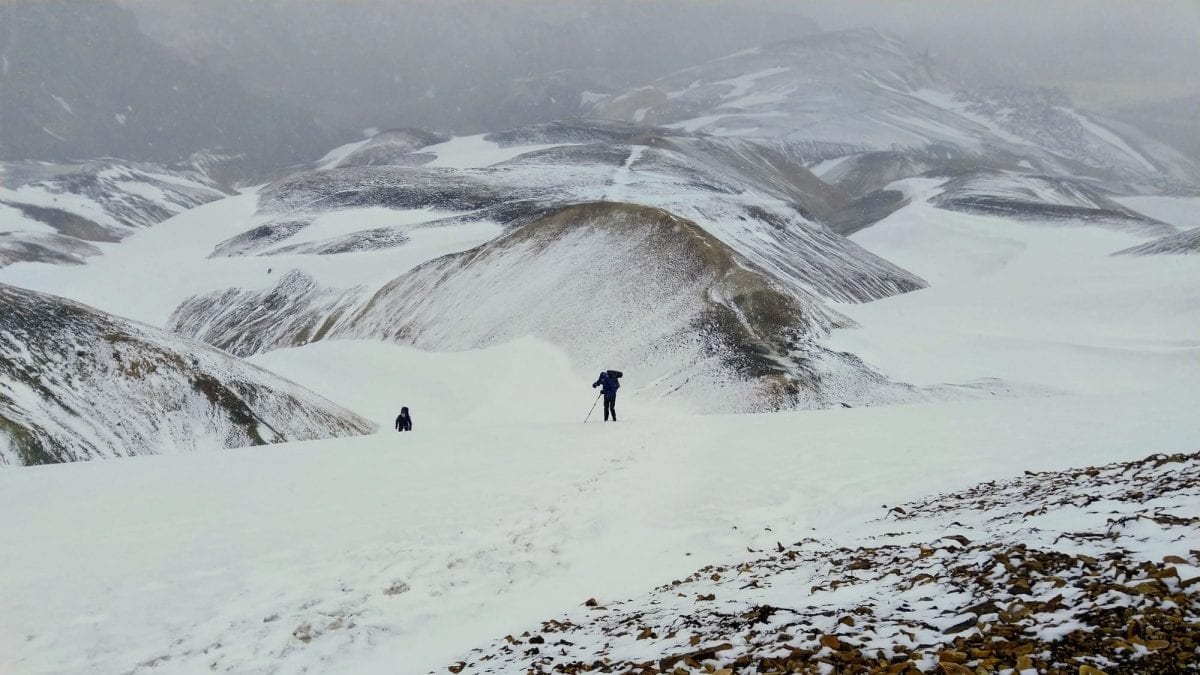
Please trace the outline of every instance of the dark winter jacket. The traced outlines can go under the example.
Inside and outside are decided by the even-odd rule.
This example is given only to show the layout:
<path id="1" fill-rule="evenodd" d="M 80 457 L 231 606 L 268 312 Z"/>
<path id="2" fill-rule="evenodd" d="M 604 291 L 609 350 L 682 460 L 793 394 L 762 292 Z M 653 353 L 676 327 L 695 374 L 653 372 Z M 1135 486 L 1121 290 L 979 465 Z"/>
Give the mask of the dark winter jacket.
<path id="1" fill-rule="evenodd" d="M 609 370 L 601 372 L 597 381 L 592 386 L 594 388 L 598 386 L 602 387 L 602 393 L 606 396 L 614 396 L 620 386 L 619 379 L 623 374 L 618 371 Z"/>
<path id="2" fill-rule="evenodd" d="M 398 431 L 412 431 L 412 421 L 407 407 L 403 407 L 400 414 L 395 421 L 395 429 Z"/>

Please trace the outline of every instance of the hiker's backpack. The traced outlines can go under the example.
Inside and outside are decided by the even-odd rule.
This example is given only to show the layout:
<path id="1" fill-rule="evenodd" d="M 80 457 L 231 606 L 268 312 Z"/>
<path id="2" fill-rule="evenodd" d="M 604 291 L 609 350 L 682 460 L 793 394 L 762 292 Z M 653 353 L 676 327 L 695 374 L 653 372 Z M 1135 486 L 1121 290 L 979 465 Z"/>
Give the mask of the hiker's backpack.
<path id="1" fill-rule="evenodd" d="M 623 373 L 621 371 L 611 370 L 607 370 L 606 372 L 609 378 L 613 381 L 614 385 L 614 389 L 620 388 L 619 378 L 623 377 Z"/>

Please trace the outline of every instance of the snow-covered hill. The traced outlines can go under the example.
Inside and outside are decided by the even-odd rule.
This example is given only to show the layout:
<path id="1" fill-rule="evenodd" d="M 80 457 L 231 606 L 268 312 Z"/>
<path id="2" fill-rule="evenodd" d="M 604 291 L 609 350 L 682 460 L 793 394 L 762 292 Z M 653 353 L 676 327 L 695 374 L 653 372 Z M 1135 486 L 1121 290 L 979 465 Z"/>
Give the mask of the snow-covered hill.
<path id="1" fill-rule="evenodd" d="M 818 339 L 841 319 L 811 297 L 791 292 L 700 226 L 658 208 L 599 202 L 571 206 L 551 213 L 485 245 L 423 265 L 389 283 L 331 333 L 334 337 L 384 338 L 431 350 L 464 350 L 502 344 L 530 334 L 560 347 L 577 363 L 637 363 L 637 381 L 651 383 L 659 395 L 681 396 L 707 410 L 808 407 L 879 400 L 887 396 L 887 384 L 853 359 L 819 348 Z"/>
<path id="2" fill-rule="evenodd" d="M 228 196 L 205 177 L 193 171 L 172 170 L 158 165 L 133 163 L 110 158 L 71 164 L 50 164 L 39 162 L 5 162 L 0 165 L 0 266 L 22 261 L 77 263 L 101 250 L 93 244 L 118 242 L 136 231 L 151 226 L 189 209 Z"/>
<path id="3" fill-rule="evenodd" d="M 852 358 L 824 352 L 818 341 L 842 319 L 822 306 L 829 300 L 860 302 L 921 288 L 922 280 L 868 253 L 823 226 L 820 218 L 847 205 L 841 193 L 771 148 L 733 139 L 717 139 L 635 125 L 581 120 L 420 146 L 412 132 L 388 132 L 382 141 L 351 145 L 330 154 L 320 168 L 277 181 L 259 190 L 256 215 L 211 232 L 210 243 L 185 253 L 196 271 L 191 288 L 171 298 L 169 327 L 243 356 L 335 336 L 381 337 L 433 349 L 466 349 L 533 334 L 566 348 L 572 358 L 638 363 L 657 353 L 647 372 L 665 394 L 695 399 L 705 408 L 739 409 L 883 400 L 884 383 Z M 207 269 L 247 270 L 238 283 L 222 285 Z M 352 160 L 373 149 L 390 148 L 385 165 Z M 499 238 L 452 258 L 433 259 L 491 239 Z M 535 290 L 553 287 L 553 299 Z"/>
<path id="4" fill-rule="evenodd" d="M 815 162 L 864 152 L 893 151 L 928 153 L 942 160 L 968 158 L 998 167 L 1025 161 L 1038 171 L 1061 175 L 1082 174 L 1136 185 L 1195 189 L 1200 183 L 1200 167 L 1176 151 L 1126 125 L 1075 109 L 1061 92 L 1011 87 L 981 90 L 942 71 L 936 62 L 891 36 L 865 29 L 821 34 L 747 50 L 683 70 L 595 104 L 593 114 L 726 136 L 776 140 Z"/>
<path id="5" fill-rule="evenodd" d="M 373 429 L 369 422 L 290 382 L 206 346 L 61 299 L 0 284 L 0 464 L 40 464 L 100 458 L 224 448 L 365 433 Z"/>
<path id="6" fill-rule="evenodd" d="M 851 325 L 829 302 L 860 303 L 922 288 L 926 282 L 834 233 L 825 222 L 845 232 L 861 229 L 911 203 L 988 212 L 1035 222 L 1113 226 L 1145 239 L 1172 229 L 1121 205 L 1084 182 L 1050 177 L 1015 168 L 945 175 L 947 168 L 909 155 L 863 154 L 817 168 L 829 184 L 774 146 L 626 123 L 574 120 L 446 141 L 414 131 L 393 131 L 330 152 L 318 167 L 182 215 L 136 237 L 81 269 L 60 271 L 27 264 L 0 278 L 73 298 L 194 337 L 243 357 L 333 337 L 383 338 L 432 350 L 481 348 L 532 334 L 564 349 L 574 363 L 638 364 L 651 389 L 710 411 L 895 401 L 930 394 L 887 382 L 861 360 L 824 347 L 830 329 Z M 916 182 L 889 182 L 914 171 L 930 177 Z M 969 378 L 921 383 L 931 386 L 977 382 Z"/>
<path id="7" fill-rule="evenodd" d="M 1196 198 L 1116 194 L 1196 186 L 1196 166 L 1123 126 L 1079 111 L 1053 92 L 967 88 L 891 37 L 865 31 L 824 35 L 736 53 L 610 98 L 533 76 L 503 107 L 562 93 L 624 120 L 568 119 L 464 138 L 393 128 L 230 195 L 205 176 L 223 161 L 211 152 L 192 157 L 198 173 L 106 159 L 69 166 L 7 162 L 0 195 L 0 657 L 0 672 L 67 674 L 185 672 L 351 673 L 660 671 L 671 675 L 873 668 L 922 670 L 1098 668 L 1162 670 L 1190 665 L 1199 559 L 1180 542 L 1194 536 L 1200 397 L 1200 255 L 1122 255 L 1195 251 Z M 619 424 L 595 423 L 595 372 L 623 369 Z M 67 120 L 79 106 L 56 95 L 28 101 Z M 401 405 L 412 409 L 415 432 L 383 433 Z M 115 457 L 54 467 L 10 466 Z"/>

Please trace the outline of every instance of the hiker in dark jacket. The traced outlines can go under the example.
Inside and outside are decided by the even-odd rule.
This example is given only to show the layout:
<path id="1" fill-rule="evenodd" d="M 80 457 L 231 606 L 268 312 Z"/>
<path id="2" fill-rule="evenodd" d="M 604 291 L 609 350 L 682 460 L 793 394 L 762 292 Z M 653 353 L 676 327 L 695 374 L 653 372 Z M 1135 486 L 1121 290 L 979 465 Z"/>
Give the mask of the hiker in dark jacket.
<path id="1" fill-rule="evenodd" d="M 608 421 L 611 413 L 611 421 L 617 421 L 615 406 L 616 395 L 620 385 L 619 380 L 623 375 L 620 371 L 611 370 L 607 370 L 600 373 L 599 377 L 593 385 L 593 389 L 598 386 L 602 387 L 602 392 L 604 400 L 604 420 Z"/>
<path id="2" fill-rule="evenodd" d="M 400 432 L 412 430 L 412 421 L 407 407 L 402 407 L 399 415 L 395 421 L 395 429 Z"/>

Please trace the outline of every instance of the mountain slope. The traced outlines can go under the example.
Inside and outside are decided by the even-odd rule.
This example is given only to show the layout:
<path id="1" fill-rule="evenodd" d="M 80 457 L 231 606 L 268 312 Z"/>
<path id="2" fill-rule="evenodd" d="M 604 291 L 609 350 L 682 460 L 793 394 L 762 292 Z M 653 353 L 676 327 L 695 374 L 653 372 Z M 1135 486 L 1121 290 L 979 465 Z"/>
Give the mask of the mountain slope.
<path id="1" fill-rule="evenodd" d="M 359 417 L 283 379 L 213 349 L 55 297 L 0 285 L 0 442 L 0 464 L 41 464 L 121 456 L 233 447 L 367 433 L 373 426 Z"/>
<path id="2" fill-rule="evenodd" d="M 846 206 L 844 196 L 774 149 L 747 142 L 603 121 L 575 120 L 413 148 L 421 166 L 406 166 L 400 154 L 384 165 L 337 166 L 367 145 L 330 154 L 331 168 L 303 173 L 272 183 L 259 191 L 259 224 L 213 246 L 211 263 L 284 270 L 269 286 L 217 289 L 181 298 L 168 323 L 170 328 L 243 356 L 331 337 L 384 338 L 428 349 L 469 349 L 532 334 L 565 348 L 579 364 L 603 354 L 626 363 L 644 363 L 663 394 L 692 399 L 707 409 L 757 409 L 795 405 L 824 406 L 836 400 L 868 401 L 888 387 L 855 360 L 822 351 L 816 343 L 839 319 L 823 302 L 861 302 L 921 288 L 925 282 L 850 243 L 821 225 L 821 218 Z M 422 235 L 494 226 L 493 239 L 472 250 L 429 262 L 410 255 Z M 351 284 L 343 272 L 362 263 Z"/>
<path id="3" fill-rule="evenodd" d="M 1114 396 L 1011 399 L 749 415 L 677 416 L 650 414 L 627 398 L 621 424 L 580 424 L 596 394 L 582 376 L 549 393 L 504 364 L 497 374 L 484 358 L 467 370 L 420 367 L 426 355 L 395 350 L 383 374 L 374 366 L 375 352 L 347 374 L 341 358 L 355 345 L 314 345 L 327 356 L 315 378 L 347 390 L 395 391 L 410 371 L 444 384 L 447 405 L 463 390 L 497 412 L 473 423 L 451 416 L 435 430 L 416 417 L 417 431 L 250 449 L 0 472 L 0 570 L 6 582 L 0 608 L 19 630 L 0 631 L 0 666 L 5 672 L 122 673 L 141 670 L 242 671 L 273 667 L 286 672 L 380 674 L 441 673 L 477 646 L 490 645 L 568 613 L 603 614 L 582 605 L 589 597 L 619 613 L 618 599 L 642 597 L 649 588 L 685 579 L 703 565 L 750 562 L 808 536 L 834 544 L 804 549 L 825 555 L 808 571 L 840 579 L 837 546 L 856 547 L 864 525 L 892 506 L 1022 474 L 1138 459 L 1151 447 L 1170 453 L 1198 447 L 1200 431 L 1193 422 L 1198 396 L 1157 391 Z M 973 526 L 971 501 L 950 517 L 876 523 L 882 532 L 915 531 L 911 542 L 933 544 L 955 520 Z M 854 602 L 858 584 L 809 595 L 812 583 L 783 584 L 797 594 L 758 602 L 812 612 L 814 603 Z M 674 600 L 700 609 L 772 589 L 741 589 L 733 571 L 702 593 L 716 592 L 718 603 L 663 596 L 662 611 Z M 1121 543 L 1159 531 L 1159 524 L 1139 519 L 1118 528 Z M 552 395 L 578 416 L 539 418 L 539 403 Z M 1008 518 L 1033 508 L 1019 499 L 996 506 Z M 953 560 L 944 549 L 918 562 L 930 566 Z M 513 659 L 535 647 L 556 655 L 543 643 L 513 647 Z M 670 638 L 635 641 L 637 631 L 623 639 L 648 648 Z M 1164 467 L 1173 482 L 1186 476 L 1175 463 Z M 1100 500 L 1086 510 L 1127 510 Z M 1054 511 L 1036 519 L 1050 534 Z M 881 554 L 913 548 L 872 544 Z M 1170 527 L 1178 535 L 1191 534 L 1195 524 Z M 821 628 L 843 615 L 813 618 Z M 937 597 L 951 603 L 963 596 L 947 592 Z M 1012 492 L 982 494 L 989 502 Z M 498 674 L 515 672 L 494 660 Z M 1104 539 L 1080 544 L 1102 549 Z M 1179 567 L 1185 579 L 1200 572 Z"/>
<path id="4" fill-rule="evenodd" d="M 1012 87 L 981 90 L 944 73 L 933 60 L 890 36 L 865 29 L 828 33 L 767 45 L 689 68 L 595 103 L 592 114 L 727 136 L 775 140 L 814 162 L 863 152 L 896 151 L 930 153 L 941 160 L 971 158 L 998 167 L 1024 160 L 1039 171 L 1063 175 L 1084 175 L 1146 187 L 1193 190 L 1200 182 L 1200 165 L 1123 124 L 1075 110 L 1062 92 Z"/>
<path id="5" fill-rule="evenodd" d="M 91 243 L 112 243 L 184 211 L 227 196 L 210 181 L 193 171 L 169 169 L 159 165 L 101 159 L 72 164 L 49 164 L 42 162 L 0 162 L 0 266 L 25 261 L 78 263 L 100 250 Z"/>
<path id="6" fill-rule="evenodd" d="M 965 673 L 1001 670 L 1049 672 L 1177 672 L 1192 656 L 1193 625 L 1200 620 L 1200 589 L 1188 581 L 1200 566 L 1200 556 L 1184 544 L 1200 535 L 1200 522 L 1188 507 L 1200 498 L 1200 453 L 1182 453 L 1065 471 L 1039 472 L 905 503 L 826 541 L 809 536 L 710 564 L 632 598 L 590 602 L 462 655 L 450 670 L 470 674 L 518 672 L 540 675 L 591 671 L 599 663 L 601 672 L 726 673 L 924 672 Z M 1133 622 L 1139 635 L 1127 633 Z"/>
<path id="7" fill-rule="evenodd" d="M 855 397 L 885 384 L 852 359 L 843 360 L 816 347 L 814 339 L 839 319 L 813 299 L 791 293 L 695 223 L 651 207 L 600 202 L 565 207 L 478 248 L 428 263 L 386 285 L 331 334 L 336 337 L 381 337 L 426 349 L 462 350 L 486 347 L 531 335 L 562 347 L 577 364 L 636 364 L 639 382 L 653 382 L 655 390 L 699 402 L 704 409 L 735 410 L 829 405 L 831 396 Z"/>

